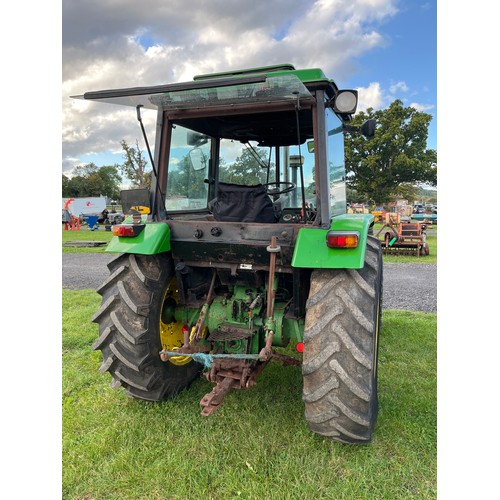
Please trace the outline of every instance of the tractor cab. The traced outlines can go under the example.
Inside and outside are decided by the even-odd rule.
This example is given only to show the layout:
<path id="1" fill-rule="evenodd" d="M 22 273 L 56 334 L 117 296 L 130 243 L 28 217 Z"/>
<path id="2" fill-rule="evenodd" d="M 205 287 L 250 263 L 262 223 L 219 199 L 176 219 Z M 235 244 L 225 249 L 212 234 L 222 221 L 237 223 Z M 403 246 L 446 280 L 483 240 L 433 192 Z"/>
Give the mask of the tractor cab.
<path id="1" fill-rule="evenodd" d="M 162 86 L 86 93 L 84 99 L 136 106 L 139 118 L 142 107 L 157 110 L 159 133 L 156 138 L 154 164 L 158 166 L 152 197 L 152 220 L 199 220 L 204 217 L 222 221 L 328 225 L 332 216 L 346 213 L 345 174 L 343 148 L 343 123 L 349 121 L 356 108 L 357 91 L 342 91 L 318 69 L 296 70 L 291 64 L 237 72 L 195 76 L 192 82 Z"/>

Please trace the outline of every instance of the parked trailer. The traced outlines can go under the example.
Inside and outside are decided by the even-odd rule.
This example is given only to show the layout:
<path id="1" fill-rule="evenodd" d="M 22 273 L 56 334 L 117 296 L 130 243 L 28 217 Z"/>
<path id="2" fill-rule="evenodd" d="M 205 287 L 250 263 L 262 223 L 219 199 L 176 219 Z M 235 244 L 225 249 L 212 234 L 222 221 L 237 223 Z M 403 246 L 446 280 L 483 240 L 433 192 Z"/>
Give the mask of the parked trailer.
<path id="1" fill-rule="evenodd" d="M 437 214 L 422 213 L 420 214 L 412 214 L 411 219 L 422 222 L 437 223 Z"/>
<path id="2" fill-rule="evenodd" d="M 97 215 L 101 220 L 102 216 L 102 212 L 106 209 L 106 199 L 105 195 L 100 197 L 96 197 L 66 198 L 62 198 L 62 209 L 66 208 L 74 217 L 80 218 L 84 218 L 88 216 L 93 216 Z"/>

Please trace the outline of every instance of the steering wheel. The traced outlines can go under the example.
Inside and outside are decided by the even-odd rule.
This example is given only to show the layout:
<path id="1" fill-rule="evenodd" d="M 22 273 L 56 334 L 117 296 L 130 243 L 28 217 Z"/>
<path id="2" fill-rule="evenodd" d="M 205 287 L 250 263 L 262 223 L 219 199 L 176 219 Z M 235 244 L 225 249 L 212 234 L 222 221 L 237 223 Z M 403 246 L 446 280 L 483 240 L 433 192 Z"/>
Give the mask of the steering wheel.
<path id="1" fill-rule="evenodd" d="M 283 181 L 279 182 L 274 182 L 264 183 L 263 185 L 266 189 L 269 195 L 279 195 L 290 192 L 296 188 L 296 185 L 292 182 L 286 182 Z M 277 190 L 269 189 L 270 186 L 276 186 Z M 282 189 L 281 190 L 279 186 L 283 186 L 284 185 L 286 186 Z"/>

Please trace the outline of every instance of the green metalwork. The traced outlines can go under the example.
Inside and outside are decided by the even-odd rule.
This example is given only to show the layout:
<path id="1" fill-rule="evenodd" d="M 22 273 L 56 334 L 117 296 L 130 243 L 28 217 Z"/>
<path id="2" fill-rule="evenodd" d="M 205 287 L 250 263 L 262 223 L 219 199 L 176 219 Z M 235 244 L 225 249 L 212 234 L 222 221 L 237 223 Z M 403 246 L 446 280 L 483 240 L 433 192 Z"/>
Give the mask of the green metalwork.
<path id="1" fill-rule="evenodd" d="M 304 324 L 304 319 L 297 320 L 290 318 L 285 317 L 283 320 L 283 332 L 282 334 L 283 338 L 283 342 L 282 346 L 286 347 L 291 340 L 295 340 L 297 342 L 303 342 Z"/>
<path id="2" fill-rule="evenodd" d="M 261 74 L 269 77 L 272 76 L 279 76 L 292 74 L 298 77 L 301 81 L 305 83 L 322 81 L 326 83 L 330 82 L 321 69 L 317 68 L 304 69 L 296 70 L 294 66 L 290 64 L 284 64 L 277 66 L 265 66 L 253 68 L 249 68 L 237 71 L 224 72 L 208 74 L 198 75 L 194 77 L 194 81 L 209 79 L 209 80 L 225 78 L 240 78 L 244 76 Z"/>
<path id="3" fill-rule="evenodd" d="M 126 216 L 122 223 L 123 224 L 132 224 L 134 220 L 133 215 L 129 215 L 127 216 Z M 142 224 L 147 223 L 147 219 L 148 215 L 144 214 L 141 214 L 141 222 Z"/>
<path id="4" fill-rule="evenodd" d="M 201 309 L 196 309 L 188 308 L 181 304 L 177 304 L 175 310 L 175 320 L 184 324 L 190 329 L 195 325 L 200 315 Z"/>
<path id="5" fill-rule="evenodd" d="M 291 340 L 303 341 L 304 321 L 285 317 L 289 302 L 276 302 L 274 306 L 273 318 L 266 318 L 263 300 L 267 291 L 243 286 L 236 286 L 231 291 L 231 296 L 216 296 L 207 311 L 205 325 L 214 344 L 213 352 L 220 353 L 247 353 L 258 354 L 265 344 L 267 331 L 273 331 L 273 346 L 286 347 Z M 175 321 L 185 324 L 189 329 L 197 323 L 201 308 L 190 308 L 178 303 L 175 308 Z M 171 317 L 172 313 L 169 308 L 165 313 Z"/>
<path id="6" fill-rule="evenodd" d="M 161 315 L 161 321 L 166 324 L 169 324 L 175 322 L 175 316 L 176 300 L 171 297 L 167 297 L 163 304 Z"/>
<path id="7" fill-rule="evenodd" d="M 321 69 L 317 68 L 304 69 L 296 70 L 294 66 L 290 64 L 284 64 L 277 66 L 267 66 L 252 68 L 230 72 L 226 72 L 198 75 L 194 77 L 195 81 L 208 79 L 235 78 L 240 78 L 244 76 L 262 74 L 269 77 L 274 76 L 280 76 L 293 74 L 299 78 L 303 83 L 320 82 L 318 81 L 329 83 L 330 81 Z"/>
<path id="8" fill-rule="evenodd" d="M 231 71 L 196 75 L 193 79 L 194 81 L 203 80 L 209 79 L 209 80 L 225 78 L 240 78 L 243 76 L 254 75 L 267 74 L 271 72 L 281 71 L 286 70 L 287 73 L 291 70 L 295 70 L 295 67 L 291 64 L 286 63 L 278 65 L 264 66 Z"/>
<path id="9" fill-rule="evenodd" d="M 325 83 L 329 83 L 331 81 L 325 75 L 321 69 L 317 68 L 311 68 L 313 69 L 308 69 L 289 71 L 279 71 L 273 72 L 267 75 L 280 76 L 286 74 L 293 74 L 297 76 L 303 83 L 309 83 L 316 82 L 320 81 Z"/>
<path id="10" fill-rule="evenodd" d="M 283 320 L 285 312 L 285 308 L 286 304 L 282 303 L 276 303 L 274 309 L 273 320 L 267 319 L 266 324 L 266 329 L 272 330 L 274 332 L 272 345 L 274 346 L 285 347 L 289 341 L 288 337 L 285 337 L 285 334 L 283 326 Z"/>
<path id="11" fill-rule="evenodd" d="M 257 296 L 262 297 L 262 294 L 252 289 L 237 286 L 234 289 L 233 295 L 229 298 L 218 296 L 213 301 L 207 316 L 206 324 L 210 332 L 219 329 L 222 323 L 234 323 L 236 327 L 248 328 L 249 332 L 255 329 L 253 328 L 262 326 L 262 321 L 260 317 L 260 313 L 262 308 L 262 300 L 258 300 Z"/>
<path id="12" fill-rule="evenodd" d="M 262 309 L 262 295 L 255 290 L 237 286 L 230 298 L 219 296 L 215 298 L 210 307 L 206 321 L 206 325 L 211 334 L 216 340 L 214 346 L 214 352 L 220 352 L 237 354 L 250 352 L 255 354 L 259 352 L 260 338 L 263 330 L 262 319 L 260 314 Z"/>
<path id="13" fill-rule="evenodd" d="M 170 250 L 170 229 L 168 225 L 164 223 L 149 223 L 137 237 L 113 237 L 107 247 L 105 252 L 118 253 L 130 253 L 148 255 L 152 255 L 168 251 Z"/>
<path id="14" fill-rule="evenodd" d="M 211 340 L 214 344 L 213 352 L 238 354 L 247 353 L 257 354 L 264 347 L 267 330 L 273 331 L 273 346 L 285 347 L 292 338 L 302 339 L 303 326 L 294 325 L 294 320 L 284 320 L 287 303 L 276 303 L 274 308 L 273 319 L 263 317 L 262 297 L 266 294 L 254 289 L 236 286 L 231 297 L 217 296 L 211 304 L 206 317 L 206 326 L 210 334 Z M 189 326 L 195 323 L 199 310 L 189 309 L 178 304 L 175 311 L 175 319 Z"/>
<path id="15" fill-rule="evenodd" d="M 364 266 L 364 262 L 368 232 L 370 226 L 374 219 L 373 215 L 369 214 L 343 214 L 333 218 L 329 229 L 300 228 L 298 236 L 295 246 L 292 261 L 292 266 L 300 268 L 340 268 L 359 269 Z M 359 231 L 360 235 L 360 239 L 357 248 L 351 249 L 333 249 L 326 246 L 326 235 L 329 230 Z"/>

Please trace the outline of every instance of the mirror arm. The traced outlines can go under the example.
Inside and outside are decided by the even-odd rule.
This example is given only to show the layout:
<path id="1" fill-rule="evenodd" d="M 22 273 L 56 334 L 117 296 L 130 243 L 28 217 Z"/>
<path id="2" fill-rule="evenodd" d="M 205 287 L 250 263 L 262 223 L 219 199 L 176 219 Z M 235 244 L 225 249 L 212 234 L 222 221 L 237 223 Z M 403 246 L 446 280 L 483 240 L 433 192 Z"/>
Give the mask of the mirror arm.
<path id="1" fill-rule="evenodd" d="M 356 133 L 360 132 L 361 128 L 362 127 L 356 126 L 354 126 L 343 124 L 343 131 L 352 132 L 352 133 Z"/>

